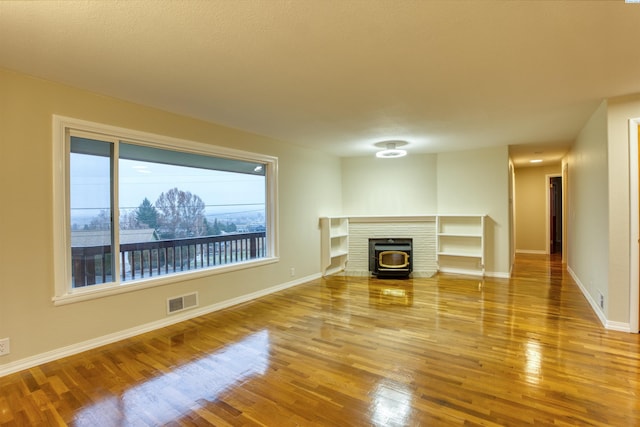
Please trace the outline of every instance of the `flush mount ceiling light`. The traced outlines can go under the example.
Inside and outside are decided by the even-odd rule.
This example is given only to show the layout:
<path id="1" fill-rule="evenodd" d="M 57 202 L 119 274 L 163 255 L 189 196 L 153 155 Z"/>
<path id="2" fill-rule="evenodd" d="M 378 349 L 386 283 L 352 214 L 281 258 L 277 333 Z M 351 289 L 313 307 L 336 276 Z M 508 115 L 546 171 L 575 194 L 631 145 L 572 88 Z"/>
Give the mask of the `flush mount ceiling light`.
<path id="1" fill-rule="evenodd" d="M 528 162 L 533 164 L 536 163 L 542 163 L 543 161 L 541 157 L 541 156 L 543 153 L 543 151 L 536 151 L 533 153 L 535 157 L 532 159 Z"/>
<path id="2" fill-rule="evenodd" d="M 386 147 L 385 149 L 377 152 L 375 157 L 382 158 L 396 158 L 406 156 L 407 152 L 405 150 L 399 149 L 397 147 L 406 145 L 408 143 L 404 141 L 384 141 L 376 144 L 374 144 L 378 147 Z"/>

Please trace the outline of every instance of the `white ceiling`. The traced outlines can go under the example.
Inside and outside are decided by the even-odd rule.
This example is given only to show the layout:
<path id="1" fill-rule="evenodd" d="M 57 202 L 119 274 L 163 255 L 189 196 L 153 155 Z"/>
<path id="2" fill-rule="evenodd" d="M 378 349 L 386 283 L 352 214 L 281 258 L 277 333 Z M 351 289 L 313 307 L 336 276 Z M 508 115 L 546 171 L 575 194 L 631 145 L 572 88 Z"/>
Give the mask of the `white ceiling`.
<path id="1" fill-rule="evenodd" d="M 0 66 L 123 99 L 346 156 L 372 155 L 377 149 L 374 144 L 383 140 L 406 140 L 408 152 L 428 153 L 503 145 L 538 144 L 512 148 L 514 159 L 524 163 L 534 152 L 558 160 L 602 99 L 640 92 L 640 4 L 625 4 L 624 0 L 586 1 L 249 0 L 213 0 L 209 1 L 134 0 L 128 1 L 0 1 Z"/>

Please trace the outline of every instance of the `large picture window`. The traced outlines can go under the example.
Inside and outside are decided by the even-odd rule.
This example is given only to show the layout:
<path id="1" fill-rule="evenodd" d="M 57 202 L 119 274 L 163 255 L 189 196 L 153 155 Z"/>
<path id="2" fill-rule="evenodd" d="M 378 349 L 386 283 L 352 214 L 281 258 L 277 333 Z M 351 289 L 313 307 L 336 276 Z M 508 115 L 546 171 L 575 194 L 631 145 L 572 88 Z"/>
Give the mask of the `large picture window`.
<path id="1" fill-rule="evenodd" d="M 54 116 L 54 159 L 56 163 L 54 182 L 56 232 L 54 236 L 56 248 L 56 302 L 61 303 L 175 281 L 177 276 L 210 274 L 275 261 L 277 254 L 276 237 L 276 184 L 277 158 L 153 135 Z"/>

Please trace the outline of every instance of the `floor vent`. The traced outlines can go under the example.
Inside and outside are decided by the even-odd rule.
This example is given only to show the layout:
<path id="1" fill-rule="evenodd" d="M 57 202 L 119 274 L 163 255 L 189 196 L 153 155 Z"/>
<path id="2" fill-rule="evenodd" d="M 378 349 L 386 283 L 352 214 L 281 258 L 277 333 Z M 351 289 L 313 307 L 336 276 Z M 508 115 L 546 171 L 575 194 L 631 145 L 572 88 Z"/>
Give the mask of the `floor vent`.
<path id="1" fill-rule="evenodd" d="M 167 313 L 171 314 L 185 310 L 191 308 L 198 306 L 198 296 L 197 292 L 189 294 L 170 298 L 167 301 Z"/>

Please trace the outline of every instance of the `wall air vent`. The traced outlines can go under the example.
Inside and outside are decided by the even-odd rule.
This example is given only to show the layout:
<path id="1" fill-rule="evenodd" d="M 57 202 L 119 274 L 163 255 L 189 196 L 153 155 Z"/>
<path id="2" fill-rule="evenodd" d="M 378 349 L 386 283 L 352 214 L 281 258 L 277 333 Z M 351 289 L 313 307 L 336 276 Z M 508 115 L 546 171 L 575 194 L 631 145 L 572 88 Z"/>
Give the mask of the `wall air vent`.
<path id="1" fill-rule="evenodd" d="M 172 314 L 178 312 L 198 306 L 198 292 L 192 293 L 167 299 L 167 314 Z"/>

